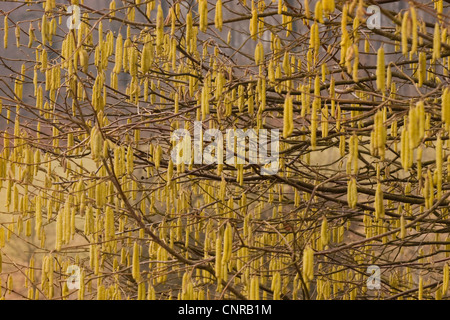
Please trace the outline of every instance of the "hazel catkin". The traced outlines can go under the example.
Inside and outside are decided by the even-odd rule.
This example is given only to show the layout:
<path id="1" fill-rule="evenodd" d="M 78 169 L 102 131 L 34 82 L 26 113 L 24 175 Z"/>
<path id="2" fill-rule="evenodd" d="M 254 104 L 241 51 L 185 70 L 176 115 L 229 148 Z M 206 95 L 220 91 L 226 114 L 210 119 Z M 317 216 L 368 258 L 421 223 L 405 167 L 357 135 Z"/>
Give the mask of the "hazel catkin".
<path id="1" fill-rule="evenodd" d="M 293 115 L 293 98 L 288 94 L 285 99 L 284 107 L 284 111 L 283 115 L 284 119 L 283 132 L 283 136 L 284 138 L 288 138 L 292 133 L 294 128 Z"/>
<path id="2" fill-rule="evenodd" d="M 386 89 L 385 86 L 385 80 L 386 82 L 385 75 L 385 70 L 386 66 L 385 65 L 384 48 L 385 47 L 381 46 L 378 51 L 377 54 L 377 60 L 376 79 L 377 89 L 381 91 L 384 95 Z"/>

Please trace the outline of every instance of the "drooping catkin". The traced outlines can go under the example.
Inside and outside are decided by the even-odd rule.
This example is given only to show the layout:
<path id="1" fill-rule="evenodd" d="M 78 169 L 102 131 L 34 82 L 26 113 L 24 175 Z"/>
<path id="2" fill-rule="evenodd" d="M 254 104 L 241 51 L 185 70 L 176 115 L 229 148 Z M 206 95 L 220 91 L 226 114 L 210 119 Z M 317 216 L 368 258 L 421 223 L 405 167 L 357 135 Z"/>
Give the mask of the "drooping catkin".
<path id="1" fill-rule="evenodd" d="M 309 246 L 308 246 L 304 249 L 303 256 L 303 276 L 304 280 L 308 282 L 314 279 L 314 253 L 313 249 Z"/>
<path id="2" fill-rule="evenodd" d="M 315 23 L 311 26 L 310 37 L 310 48 L 314 49 L 315 56 L 317 56 L 319 52 L 320 46 L 320 40 L 318 26 L 317 22 L 313 22 Z"/>
<path id="3" fill-rule="evenodd" d="M 412 39 L 411 50 L 411 54 L 415 54 L 417 53 L 418 41 L 418 27 L 417 12 L 413 3 L 410 7 L 411 19 L 411 23 L 412 23 L 411 27 Z"/>
<path id="4" fill-rule="evenodd" d="M 154 161 L 155 169 L 159 169 L 162 156 L 162 149 L 160 145 L 158 145 L 154 154 Z"/>
<path id="5" fill-rule="evenodd" d="M 292 98 L 290 94 L 288 94 L 285 99 L 284 106 L 284 111 L 283 116 L 284 120 L 283 129 L 283 136 L 285 139 L 289 137 L 292 133 L 294 128 L 293 115 L 293 96 Z"/>
<path id="6" fill-rule="evenodd" d="M 199 22 L 200 29 L 202 32 L 206 32 L 208 25 L 208 19 L 207 14 L 208 16 L 207 0 L 199 0 L 199 6 L 198 8 L 200 16 L 200 24 Z"/>
<path id="7" fill-rule="evenodd" d="M 157 51 L 161 53 L 161 46 L 163 45 L 164 39 L 164 18 L 163 11 L 160 3 L 158 6 L 157 12 L 156 23 L 156 41 Z"/>
<path id="8" fill-rule="evenodd" d="M 432 57 L 432 61 L 435 62 L 436 60 L 441 58 L 441 36 L 440 27 L 438 22 L 435 23 L 433 42 Z"/>
<path id="9" fill-rule="evenodd" d="M 133 248 L 132 267 L 132 276 L 135 280 L 136 282 L 140 282 L 140 248 L 137 242 L 134 242 Z"/>
<path id="10" fill-rule="evenodd" d="M 170 186 L 172 181 L 173 175 L 173 169 L 174 165 L 172 159 L 170 159 L 168 165 L 167 173 L 166 174 L 167 186 Z"/>
<path id="11" fill-rule="evenodd" d="M 274 300 L 278 300 L 280 299 L 281 291 L 281 277 L 280 272 L 275 272 L 275 274 L 273 276 L 271 285 L 271 289 L 273 292 L 273 298 Z"/>
<path id="12" fill-rule="evenodd" d="M 347 195 L 347 201 L 350 208 L 355 208 L 357 204 L 358 198 L 357 189 L 356 180 L 353 176 L 348 182 Z"/>
<path id="13" fill-rule="evenodd" d="M 16 47 L 19 48 L 20 46 L 20 32 L 21 30 L 18 24 L 17 24 L 15 29 L 16 43 Z"/>
<path id="14" fill-rule="evenodd" d="M 423 136 L 421 136 L 421 132 L 420 127 L 421 118 L 423 119 L 422 122 L 424 121 L 424 115 L 420 114 L 421 110 L 420 105 L 423 109 L 423 101 L 419 102 L 418 102 L 416 106 L 412 106 L 410 109 L 408 116 L 408 128 L 409 138 L 408 136 L 409 143 L 409 147 L 410 149 L 414 149 L 419 146 L 420 143 Z"/>
<path id="15" fill-rule="evenodd" d="M 8 45 L 8 34 L 9 30 L 8 21 L 8 17 L 9 16 L 5 15 L 4 20 L 4 48 L 7 49 Z"/>
<path id="16" fill-rule="evenodd" d="M 254 1 L 252 0 L 252 16 L 250 20 L 249 30 L 250 32 L 251 37 L 253 40 L 257 40 L 258 30 L 258 17 L 257 8 L 254 4 Z"/>
<path id="17" fill-rule="evenodd" d="M 123 63 L 124 57 L 123 58 L 124 52 L 124 47 L 123 38 L 121 34 L 119 33 L 116 40 L 115 55 L 115 65 L 113 71 L 115 74 L 119 74 L 122 70 Z M 125 51 L 127 51 L 127 48 L 125 48 Z"/>
<path id="18" fill-rule="evenodd" d="M 449 131 L 450 125 L 450 87 L 443 88 L 443 92 L 441 98 L 441 119 L 445 124 L 446 126 L 446 130 Z"/>
<path id="19" fill-rule="evenodd" d="M 259 281 L 258 276 L 253 276 L 250 281 L 250 297 L 249 295 L 250 300 L 258 300 L 260 299 L 259 292 Z M 282 1 L 280 0 L 279 0 L 280 2 Z"/>
<path id="20" fill-rule="evenodd" d="M 43 74 L 44 73 L 48 67 L 48 55 L 47 50 L 43 49 L 41 53 L 40 63 L 41 61 L 40 70 Z"/>
<path id="21" fill-rule="evenodd" d="M 448 290 L 449 282 L 449 266 L 446 262 L 443 268 L 443 276 L 442 291 L 442 295 L 445 296 Z"/>
<path id="22" fill-rule="evenodd" d="M 381 159 L 384 160 L 385 154 L 385 148 L 387 136 L 386 128 L 383 121 L 384 120 L 383 111 L 384 110 L 380 110 L 375 114 L 374 121 L 374 132 L 372 144 L 375 151 L 375 155 L 379 155 Z"/>
<path id="23" fill-rule="evenodd" d="M 323 14 L 323 6 L 322 1 L 324 0 L 320 0 L 316 3 L 314 13 L 314 19 L 319 22 L 323 24 L 324 23 Z"/>
<path id="24" fill-rule="evenodd" d="M 82 67 L 83 72 L 86 73 L 88 72 L 89 63 L 89 59 L 87 51 L 85 49 L 81 49 L 79 56 L 80 60 L 80 64 Z"/>
<path id="25" fill-rule="evenodd" d="M 105 216 L 105 241 L 109 241 L 113 239 L 114 239 L 115 234 L 114 217 L 114 212 L 112 208 L 108 206 L 106 209 Z"/>
<path id="26" fill-rule="evenodd" d="M 37 234 L 39 234 L 40 231 L 42 226 L 42 199 L 40 195 L 38 195 L 37 197 L 36 195 L 35 214 L 35 229 Z"/>
<path id="27" fill-rule="evenodd" d="M 400 221 L 400 235 L 399 235 L 402 240 L 404 239 L 406 235 L 405 220 L 404 216 L 402 215 L 401 214 Z"/>
<path id="28" fill-rule="evenodd" d="M 377 185 L 375 196 L 375 217 L 377 221 L 384 218 L 385 210 L 383 200 L 383 192 L 381 188 L 381 183 L 378 182 Z"/>
<path id="29" fill-rule="evenodd" d="M 436 181 L 437 193 L 437 199 L 440 199 L 442 196 L 442 189 L 443 169 L 443 144 L 440 134 L 437 138 L 436 145 L 436 173 L 437 177 Z"/>
<path id="30" fill-rule="evenodd" d="M 13 278 L 11 274 L 9 274 L 7 280 L 7 290 L 10 295 L 13 290 Z"/>
<path id="31" fill-rule="evenodd" d="M 423 278 L 421 274 L 419 277 L 419 281 L 418 296 L 418 300 L 423 300 Z"/>
<path id="32" fill-rule="evenodd" d="M 354 44 L 353 47 L 354 54 L 354 58 L 352 72 L 352 76 L 354 83 L 359 82 L 358 75 L 359 57 L 359 52 L 358 45 Z"/>
<path id="33" fill-rule="evenodd" d="M 232 248 L 232 243 L 233 239 L 232 228 L 230 224 L 227 224 L 227 226 L 224 233 L 224 239 L 223 243 L 224 243 L 223 249 L 222 260 L 222 265 L 225 266 L 229 262 L 231 258 Z"/>
<path id="34" fill-rule="evenodd" d="M 381 46 L 378 51 L 377 54 L 377 60 L 376 79 L 377 89 L 381 91 L 384 95 L 386 89 L 385 86 L 385 80 L 386 82 L 385 75 L 385 70 L 386 66 L 385 65 L 384 48 L 385 47 Z"/>
<path id="35" fill-rule="evenodd" d="M 29 36 L 28 48 L 31 48 L 33 44 L 33 43 L 35 40 L 36 39 L 34 31 L 35 30 L 32 25 L 32 23 L 30 23 L 29 32 L 28 30 Z"/>
<path id="36" fill-rule="evenodd" d="M 409 13 L 407 10 L 403 16 L 401 28 L 401 38 L 402 50 L 402 54 L 405 56 L 407 56 L 408 52 L 408 46 L 409 30 L 408 26 L 409 20 Z"/>
<path id="37" fill-rule="evenodd" d="M 220 31 L 222 31 L 223 20 L 222 7 L 222 0 L 217 0 L 216 4 L 215 13 L 215 27 Z"/>
<path id="38" fill-rule="evenodd" d="M 321 243 L 324 248 L 329 242 L 329 234 L 328 225 L 328 221 L 326 217 L 324 217 L 322 221 L 321 228 Z"/>
<path id="39" fill-rule="evenodd" d="M 56 231 L 55 250 L 60 252 L 63 241 L 63 213 L 60 211 L 57 216 L 56 227 Z"/>
<path id="40" fill-rule="evenodd" d="M 322 4 L 324 13 L 328 15 L 331 13 L 333 13 L 335 9 L 335 1 L 333 0 L 323 0 Z"/>
<path id="41" fill-rule="evenodd" d="M 90 143 L 92 156 L 93 160 L 97 161 L 101 158 L 103 151 L 103 139 L 101 134 L 96 126 L 94 126 L 91 131 L 90 136 Z"/>
<path id="42" fill-rule="evenodd" d="M 417 78 L 418 78 L 418 86 L 421 88 L 426 78 L 426 67 L 427 63 L 426 54 L 425 52 L 420 52 L 419 55 Z"/>
<path id="43" fill-rule="evenodd" d="M 218 235 L 216 239 L 215 246 L 215 275 L 217 279 L 222 279 L 222 239 L 220 235 Z"/>

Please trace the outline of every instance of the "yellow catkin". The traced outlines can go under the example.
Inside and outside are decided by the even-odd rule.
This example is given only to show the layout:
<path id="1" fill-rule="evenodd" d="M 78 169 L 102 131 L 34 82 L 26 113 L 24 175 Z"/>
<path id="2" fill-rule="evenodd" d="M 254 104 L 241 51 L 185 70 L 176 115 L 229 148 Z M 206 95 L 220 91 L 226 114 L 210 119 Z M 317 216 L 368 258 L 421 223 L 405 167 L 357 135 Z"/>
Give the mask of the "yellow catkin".
<path id="1" fill-rule="evenodd" d="M 89 63 L 89 59 L 87 51 L 85 49 L 81 49 L 79 57 L 80 57 L 80 64 L 82 67 L 83 72 L 86 73 L 88 72 Z"/>
<path id="2" fill-rule="evenodd" d="M 407 56 L 408 52 L 408 41 L 409 35 L 408 33 L 409 13 L 407 10 L 403 16 L 401 28 L 401 34 L 402 54 L 406 56 Z"/>
<path id="3" fill-rule="evenodd" d="M 412 37 L 411 54 L 415 54 L 417 53 L 418 41 L 418 27 L 417 12 L 414 5 L 411 5 L 410 9 L 411 15 L 411 23 L 412 23 L 411 27 Z"/>
<path id="4" fill-rule="evenodd" d="M 441 120 L 445 123 L 447 131 L 449 130 L 450 124 L 450 88 L 446 87 L 443 91 L 441 98 Z"/>
<path id="5" fill-rule="evenodd" d="M 13 290 L 13 277 L 10 275 L 8 275 L 7 284 L 7 289 L 9 294 L 11 294 L 11 293 Z"/>
<path id="6" fill-rule="evenodd" d="M 250 300 L 258 300 L 260 299 L 259 292 L 259 280 L 257 276 L 253 276 L 250 281 Z M 281 0 L 280 1 L 281 3 Z"/>
<path id="7" fill-rule="evenodd" d="M 317 2 L 315 6 L 314 15 L 315 20 L 323 24 L 324 23 L 323 16 L 323 9 L 322 0 L 321 0 Z"/>
<path id="8" fill-rule="evenodd" d="M 321 225 L 321 240 L 322 246 L 324 246 L 328 245 L 329 241 L 329 237 L 328 222 L 325 216 L 324 218 Z"/>
<path id="9" fill-rule="evenodd" d="M 305 15 L 307 19 L 310 19 L 311 15 L 310 11 L 309 2 L 311 0 L 305 0 L 304 3 L 304 5 Z M 279 0 L 280 2 L 282 1 L 280 0 Z"/>
<path id="10" fill-rule="evenodd" d="M 63 213 L 61 212 L 59 212 L 57 216 L 56 227 L 56 231 L 55 250 L 60 252 L 63 241 Z"/>
<path id="11" fill-rule="evenodd" d="M 232 233 L 232 228 L 230 224 L 227 224 L 227 226 L 224 233 L 224 242 L 222 260 L 222 265 L 226 265 L 230 260 L 231 259 L 232 247 L 233 236 Z"/>
<path id="12" fill-rule="evenodd" d="M 383 120 L 383 111 L 381 110 L 375 114 L 374 121 L 374 132 L 373 139 L 371 139 L 372 144 L 376 155 L 380 156 L 381 159 L 384 160 L 385 154 L 385 147 L 387 135 Z"/>
<path id="13" fill-rule="evenodd" d="M 199 22 L 200 29 L 202 32 L 206 32 L 208 25 L 208 19 L 207 14 L 208 16 L 207 0 L 199 0 L 199 8 L 198 8 L 200 16 L 200 24 Z"/>
<path id="14" fill-rule="evenodd" d="M 44 49 L 43 48 L 41 55 L 41 65 L 40 70 L 43 74 L 48 67 L 48 55 L 46 50 Z"/>
<path id="15" fill-rule="evenodd" d="M 443 167 L 443 145 L 442 140 L 440 136 L 437 137 L 436 146 L 436 171 L 437 177 L 436 181 L 437 193 L 437 199 L 440 199 L 442 196 L 442 191 Z"/>
<path id="16" fill-rule="evenodd" d="M 314 253 L 313 249 L 309 246 L 308 246 L 304 249 L 303 256 L 303 277 L 306 282 L 313 280 L 314 276 Z"/>
<path id="17" fill-rule="evenodd" d="M 420 138 L 419 133 L 420 135 L 419 126 L 419 119 L 418 108 L 412 107 L 411 107 L 409 112 L 408 114 L 408 118 L 409 148 L 411 149 L 415 149 L 420 143 Z"/>
<path id="18" fill-rule="evenodd" d="M 421 276 L 419 276 L 419 281 L 418 296 L 418 300 L 423 300 L 423 277 Z"/>
<path id="19" fill-rule="evenodd" d="M 100 132 L 98 130 L 96 126 L 94 126 L 91 131 L 90 138 L 90 142 L 92 157 L 95 161 L 100 160 L 101 157 L 103 152 L 103 139 Z"/>
<path id="20" fill-rule="evenodd" d="M 47 41 L 48 41 L 48 36 L 49 24 L 47 20 L 47 16 L 44 14 L 42 17 L 41 27 L 42 45 L 45 46 Z"/>
<path id="21" fill-rule="evenodd" d="M 222 7 L 222 0 L 217 0 L 216 4 L 215 13 L 215 27 L 220 31 L 222 31 L 223 22 Z"/>
<path id="22" fill-rule="evenodd" d="M 160 3 L 158 6 L 157 12 L 156 23 L 156 44 L 158 52 L 160 52 L 162 46 L 164 41 L 164 18 L 163 11 Z"/>
<path id="23" fill-rule="evenodd" d="M 325 14 L 329 14 L 334 12 L 335 8 L 335 1 L 333 0 L 322 0 L 323 10 Z"/>
<path id="24" fill-rule="evenodd" d="M 192 13 L 193 12 L 189 11 L 186 17 L 186 40 L 188 51 L 190 51 L 191 43 L 192 40 L 194 36 L 194 32 L 193 21 Z"/>
<path id="25" fill-rule="evenodd" d="M 352 177 L 349 181 L 348 183 L 347 196 L 347 201 L 350 208 L 355 208 L 357 204 L 358 197 L 357 190 L 356 179 Z"/>
<path id="26" fill-rule="evenodd" d="M 432 56 L 432 60 L 433 62 L 441 58 L 441 36 L 440 27 L 438 22 L 436 22 L 434 30 L 433 45 Z"/>
<path id="27" fill-rule="evenodd" d="M 145 43 L 142 50 L 141 60 L 140 64 L 142 73 L 147 73 L 150 69 L 153 58 L 153 46 L 152 44 L 150 35 L 149 35 L 145 37 Z"/>
<path id="28" fill-rule="evenodd" d="M 36 198 L 35 213 L 35 230 L 38 235 L 42 226 L 42 201 L 41 196 L 37 196 Z"/>
<path id="29" fill-rule="evenodd" d="M 154 154 L 154 161 L 155 169 L 159 169 L 160 165 L 160 163 L 162 155 L 162 149 L 160 145 L 158 145 Z"/>
<path id="30" fill-rule="evenodd" d="M 317 56 L 319 52 L 320 47 L 320 43 L 319 30 L 317 22 L 316 22 L 311 26 L 310 39 L 310 48 L 314 49 L 315 56 Z"/>
<path id="31" fill-rule="evenodd" d="M 357 45 L 355 43 L 353 46 L 354 55 L 353 68 L 352 73 L 352 77 L 354 82 L 358 82 L 359 81 L 358 76 L 359 57 L 359 50 Z"/>
<path id="32" fill-rule="evenodd" d="M 121 72 L 123 63 L 124 47 L 123 38 L 121 34 L 119 33 L 116 40 L 115 57 L 115 65 L 113 71 L 114 73 L 118 74 Z"/>
<path id="33" fill-rule="evenodd" d="M 271 285 L 271 289 L 273 292 L 273 298 L 274 300 L 278 300 L 280 299 L 281 289 L 281 277 L 280 272 L 276 272 L 273 276 Z"/>
<path id="34" fill-rule="evenodd" d="M 8 21 L 8 16 L 5 15 L 4 20 L 4 48 L 7 49 L 8 45 L 8 34 L 9 30 Z"/>
<path id="35" fill-rule="evenodd" d="M 378 183 L 377 186 L 375 196 L 375 216 L 377 221 L 384 218 L 384 213 L 385 213 L 384 209 L 383 196 L 383 192 L 381 188 L 381 183 Z"/>
<path id="36" fill-rule="evenodd" d="M 216 240 L 215 247 L 215 254 L 216 252 L 215 261 L 215 275 L 218 280 L 221 279 L 222 279 L 222 238 L 219 236 L 218 235 Z"/>
<path id="37" fill-rule="evenodd" d="M 138 283 L 140 280 L 140 248 L 137 242 L 134 242 L 133 248 L 132 267 L 132 276 Z"/>
<path id="38" fill-rule="evenodd" d="M 20 46 L 20 32 L 21 30 L 19 26 L 20 25 L 16 25 L 15 31 L 16 41 L 16 47 L 19 48 Z"/>
<path id="39" fill-rule="evenodd" d="M 105 213 L 106 218 L 105 219 L 105 241 L 109 241 L 113 239 L 114 239 L 115 234 L 114 221 L 114 212 L 112 208 L 108 206 Z"/>
<path id="40" fill-rule="evenodd" d="M 418 78 L 418 86 L 421 88 L 426 78 L 426 66 L 427 62 L 426 57 L 426 53 L 424 52 L 420 52 L 419 55 L 417 78 Z"/>
<path id="41" fill-rule="evenodd" d="M 405 220 L 405 219 L 403 215 L 400 218 L 400 239 L 404 239 L 406 235 Z"/>
<path id="42" fill-rule="evenodd" d="M 319 98 L 315 98 L 313 102 L 313 107 L 311 113 L 311 124 L 310 128 L 311 136 L 311 146 L 312 150 L 315 150 L 317 145 L 317 129 L 318 117 L 317 112 L 320 108 L 320 100 Z"/>
<path id="43" fill-rule="evenodd" d="M 173 173 L 173 167 L 174 167 L 172 159 L 170 160 L 169 161 L 166 177 L 167 182 L 167 186 L 170 186 L 172 181 Z"/>
<path id="44" fill-rule="evenodd" d="M 293 98 L 288 94 L 285 99 L 284 106 L 284 111 L 283 116 L 284 120 L 283 131 L 283 136 L 284 138 L 288 138 L 292 133 L 294 128 L 293 115 Z"/>
<path id="45" fill-rule="evenodd" d="M 253 0 L 252 3 L 252 16 L 250 20 L 250 23 L 249 28 L 251 37 L 253 40 L 257 40 L 258 30 L 258 15 L 256 5 L 255 7 Z"/>
<path id="46" fill-rule="evenodd" d="M 377 89 L 381 91 L 384 95 L 385 91 L 385 66 L 384 49 L 382 45 L 378 50 L 377 55 L 377 60 L 376 79 Z"/>
<path id="47" fill-rule="evenodd" d="M 449 283 L 449 266 L 446 262 L 443 268 L 443 275 L 442 292 L 442 296 L 444 296 L 447 294 Z"/>

